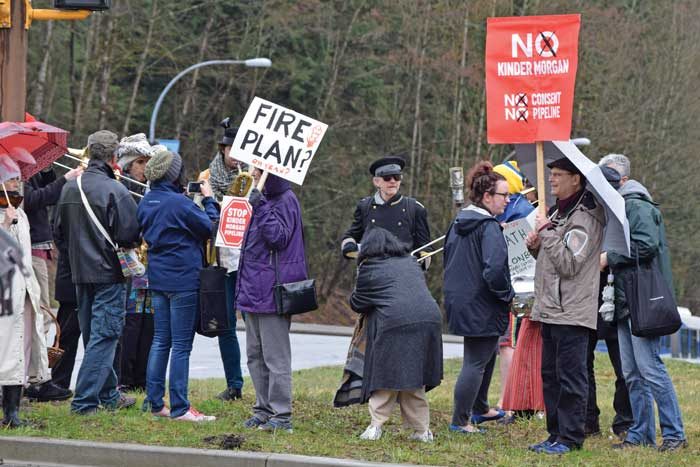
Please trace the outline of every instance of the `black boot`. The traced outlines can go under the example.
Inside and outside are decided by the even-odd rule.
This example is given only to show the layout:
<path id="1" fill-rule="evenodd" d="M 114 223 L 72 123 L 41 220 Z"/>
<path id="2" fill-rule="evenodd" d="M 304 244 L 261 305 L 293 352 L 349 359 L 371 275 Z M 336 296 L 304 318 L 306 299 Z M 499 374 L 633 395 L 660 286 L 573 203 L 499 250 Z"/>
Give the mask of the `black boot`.
<path id="1" fill-rule="evenodd" d="M 2 421 L 2 425 L 11 428 L 15 428 L 25 425 L 19 418 L 19 411 L 23 387 L 20 385 L 16 385 L 12 386 L 2 386 L 3 398 L 2 402 L 4 417 Z"/>

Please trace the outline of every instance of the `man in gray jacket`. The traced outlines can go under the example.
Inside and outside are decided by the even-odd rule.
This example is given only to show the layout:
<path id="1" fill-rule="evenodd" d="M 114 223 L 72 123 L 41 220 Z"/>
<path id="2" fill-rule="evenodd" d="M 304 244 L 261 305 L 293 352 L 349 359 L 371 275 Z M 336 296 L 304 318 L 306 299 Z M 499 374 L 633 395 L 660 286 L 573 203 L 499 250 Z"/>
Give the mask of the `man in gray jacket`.
<path id="1" fill-rule="evenodd" d="M 65 184 L 57 207 L 58 212 L 54 227 L 55 236 L 58 242 L 66 245 L 73 282 L 76 286 L 79 322 L 85 345 L 85 353 L 78 376 L 71 410 L 78 414 L 92 414 L 99 408 L 114 409 L 128 407 L 135 403 L 135 399 L 123 397 L 116 388 L 117 377 L 113 367 L 113 362 L 117 343 L 122 333 L 125 317 L 125 289 L 124 278 L 118 257 L 110 242 L 114 242 L 121 247 L 134 247 L 139 238 L 139 228 L 136 218 L 136 204 L 126 187 L 116 180 L 112 166 L 119 141 L 116 134 L 102 129 L 88 137 L 89 164 L 83 175 Z M 98 222 L 110 238 L 108 242 L 98 226 Z M 89 205 L 94 217 L 86 210 L 85 201 Z"/>
<path id="2" fill-rule="evenodd" d="M 527 237 L 528 250 L 537 258 L 535 278 L 535 298 L 531 319 L 542 323 L 543 346 L 542 351 L 542 375 L 547 427 L 550 436 L 543 442 L 530 446 L 530 450 L 550 454 L 563 454 L 583 446 L 585 418 L 588 393 L 587 354 L 590 329 L 597 329 L 597 297 L 599 290 L 599 256 L 601 249 L 605 220 L 604 210 L 585 188 L 585 178 L 570 160 L 563 158 L 549 164 L 551 192 L 557 198 L 556 205 L 550 209 L 547 217 L 539 213 L 536 220 L 536 230 Z"/>

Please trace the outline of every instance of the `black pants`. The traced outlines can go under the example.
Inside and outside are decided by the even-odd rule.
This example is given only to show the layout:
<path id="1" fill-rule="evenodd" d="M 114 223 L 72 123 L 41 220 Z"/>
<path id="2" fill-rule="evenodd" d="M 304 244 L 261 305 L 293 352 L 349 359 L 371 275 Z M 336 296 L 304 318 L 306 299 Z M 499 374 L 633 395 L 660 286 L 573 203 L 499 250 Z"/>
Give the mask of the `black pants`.
<path id="1" fill-rule="evenodd" d="M 472 414 L 481 415 L 486 413 L 491 409 L 488 400 L 488 394 L 498 352 L 497 350 L 496 350 L 484 369 L 484 372 L 480 388 L 472 408 Z"/>
<path id="2" fill-rule="evenodd" d="M 59 362 L 52 370 L 52 379 L 53 383 L 61 387 L 68 389 L 71 382 L 71 378 L 75 363 L 76 355 L 81 333 L 79 323 L 77 309 L 77 303 L 69 302 L 60 302 L 57 318 L 58 323 L 61 329 L 61 334 L 60 347 L 65 352 L 62 358 Z"/>
<path id="3" fill-rule="evenodd" d="M 579 326 L 547 324 L 543 322 L 542 331 L 543 342 L 542 355 L 542 370 L 543 390 L 546 413 L 547 430 L 550 434 L 549 441 L 562 443 L 571 448 L 580 448 L 584 440 L 584 430 L 588 388 L 587 356 L 589 343 L 589 329 Z"/>
<path id="4" fill-rule="evenodd" d="M 469 423 L 471 414 L 479 393 L 482 389 L 483 379 L 487 376 L 486 369 L 494 356 L 498 345 L 498 336 L 492 337 L 464 337 L 464 348 L 463 365 L 454 390 L 454 404 L 452 424 L 460 426 L 464 426 Z M 481 414 L 488 410 L 488 406 L 485 410 L 480 410 Z M 494 367 L 491 366 L 491 373 Z"/>
<path id="5" fill-rule="evenodd" d="M 139 389 L 146 390 L 146 373 L 149 353 L 153 339 L 154 330 L 153 315 L 148 313 L 127 313 L 123 332 L 120 342 L 120 350 L 118 354 L 118 364 L 119 368 L 118 379 L 120 385 L 129 390 Z"/>
<path id="6" fill-rule="evenodd" d="M 613 405 L 615 415 L 612 425 L 613 432 L 618 435 L 623 432 L 628 430 L 633 423 L 633 416 L 627 388 L 622 370 L 618 339 L 617 341 L 616 332 L 614 337 L 604 334 L 609 357 L 616 375 Z M 598 332 L 591 330 L 589 334 L 589 345 L 587 362 L 589 385 L 585 430 L 589 433 L 600 431 L 599 420 L 600 411 L 597 405 L 596 386 L 594 371 L 595 346 L 599 337 Z"/>

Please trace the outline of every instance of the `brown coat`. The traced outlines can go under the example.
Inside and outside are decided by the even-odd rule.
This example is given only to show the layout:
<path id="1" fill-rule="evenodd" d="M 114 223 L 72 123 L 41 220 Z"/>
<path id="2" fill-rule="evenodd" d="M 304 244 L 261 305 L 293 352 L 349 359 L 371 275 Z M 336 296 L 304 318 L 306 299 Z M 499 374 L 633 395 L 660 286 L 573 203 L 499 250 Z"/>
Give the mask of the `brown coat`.
<path id="1" fill-rule="evenodd" d="M 600 273 L 599 264 L 605 221 L 604 209 L 594 199 L 591 194 L 585 194 L 583 202 L 579 203 L 567 216 L 553 218 L 556 227 L 540 231 L 541 246 L 536 255 L 537 260 L 535 278 L 535 299 L 531 319 L 542 323 L 581 326 L 596 330 Z"/>

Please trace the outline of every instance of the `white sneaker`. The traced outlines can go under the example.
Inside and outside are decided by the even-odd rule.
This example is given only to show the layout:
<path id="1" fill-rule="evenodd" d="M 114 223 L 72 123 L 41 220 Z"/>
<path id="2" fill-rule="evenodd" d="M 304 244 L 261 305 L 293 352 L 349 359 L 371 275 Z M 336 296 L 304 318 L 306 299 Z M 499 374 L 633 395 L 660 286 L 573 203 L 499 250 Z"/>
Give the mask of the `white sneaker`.
<path id="1" fill-rule="evenodd" d="M 434 437 L 432 431 L 428 430 L 424 432 L 415 431 L 412 435 L 410 435 L 409 439 L 426 443 L 430 443 L 434 441 Z"/>
<path id="2" fill-rule="evenodd" d="M 168 407 L 167 406 L 163 406 L 163 407 L 160 411 L 151 413 L 152 416 L 162 418 L 169 418 L 170 416 L 170 411 Z"/>
<path id="3" fill-rule="evenodd" d="M 382 435 L 382 431 L 381 427 L 377 427 L 370 424 L 365 431 L 360 435 L 360 439 L 367 440 L 375 441 L 380 439 Z"/>
<path id="4" fill-rule="evenodd" d="M 190 407 L 188 411 L 183 415 L 175 418 L 175 420 L 197 422 L 207 422 L 216 420 L 216 416 L 209 416 L 202 414 L 192 407 Z"/>

